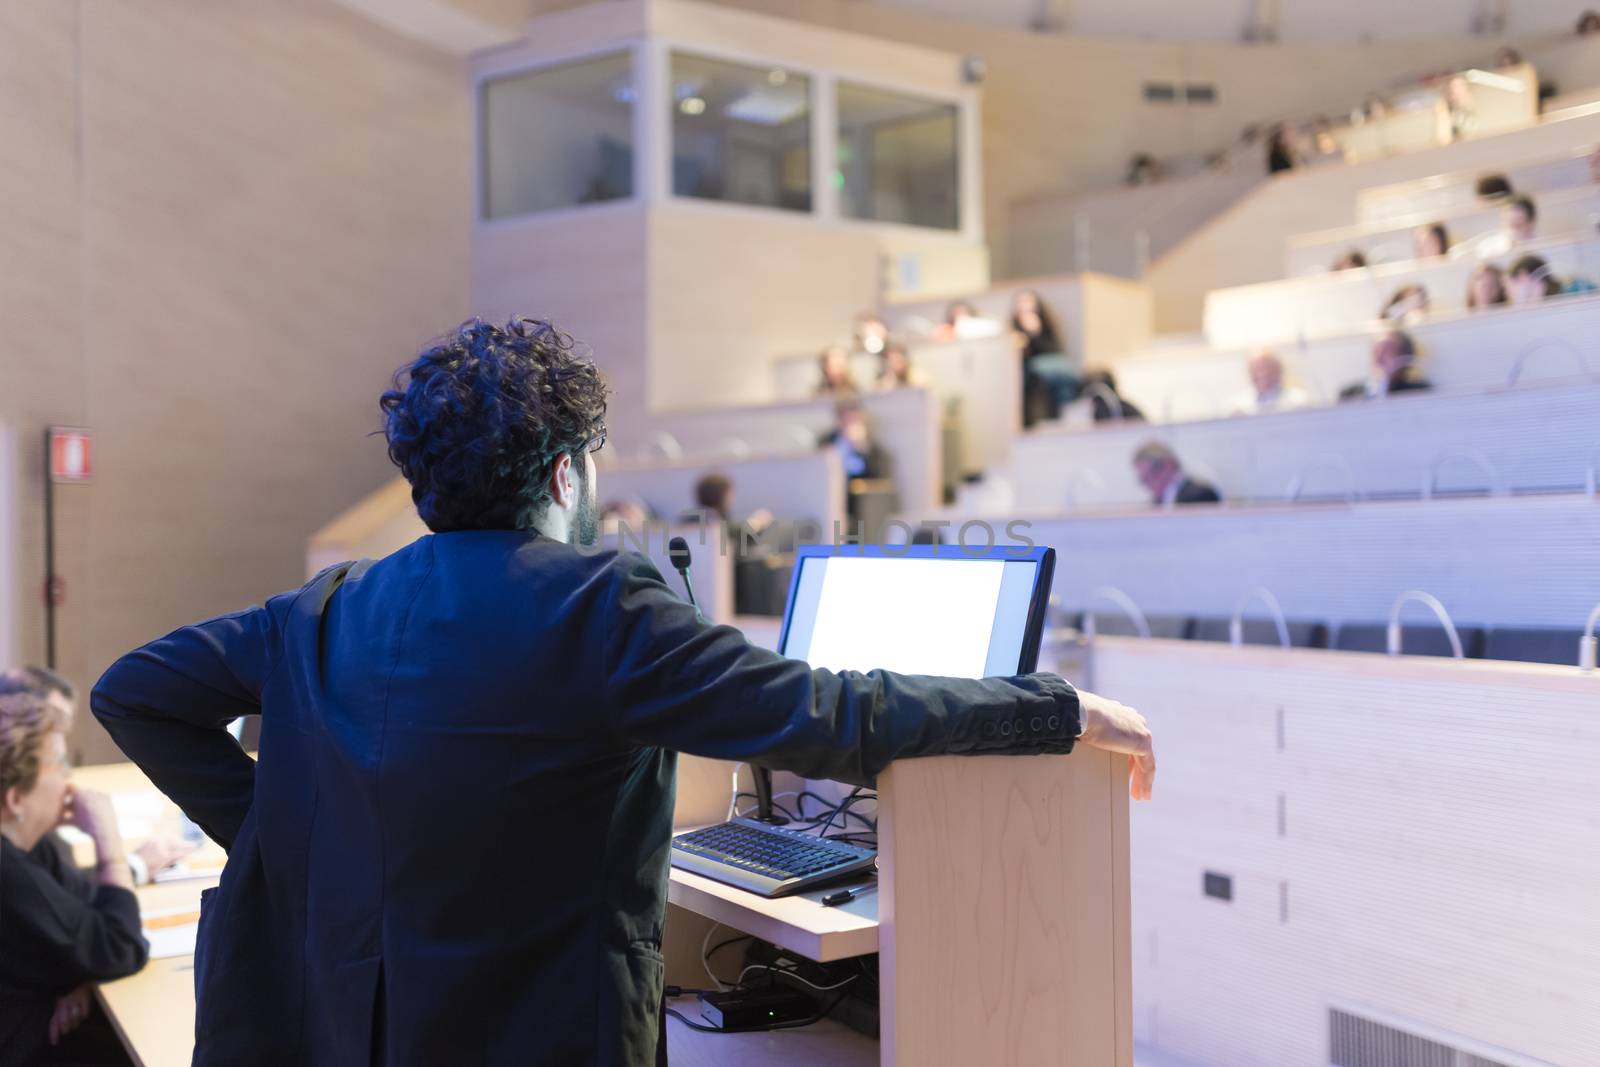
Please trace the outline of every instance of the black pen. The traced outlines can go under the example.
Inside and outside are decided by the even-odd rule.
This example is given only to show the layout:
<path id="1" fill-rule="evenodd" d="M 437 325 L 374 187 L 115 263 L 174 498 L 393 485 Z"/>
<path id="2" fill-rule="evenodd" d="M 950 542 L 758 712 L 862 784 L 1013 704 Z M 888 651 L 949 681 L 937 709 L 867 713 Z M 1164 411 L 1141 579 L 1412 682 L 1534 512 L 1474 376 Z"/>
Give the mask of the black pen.
<path id="1" fill-rule="evenodd" d="M 872 883 L 852 889 L 843 889 L 822 897 L 820 902 L 822 906 L 831 907 L 843 904 L 876 890 L 878 884 Z"/>

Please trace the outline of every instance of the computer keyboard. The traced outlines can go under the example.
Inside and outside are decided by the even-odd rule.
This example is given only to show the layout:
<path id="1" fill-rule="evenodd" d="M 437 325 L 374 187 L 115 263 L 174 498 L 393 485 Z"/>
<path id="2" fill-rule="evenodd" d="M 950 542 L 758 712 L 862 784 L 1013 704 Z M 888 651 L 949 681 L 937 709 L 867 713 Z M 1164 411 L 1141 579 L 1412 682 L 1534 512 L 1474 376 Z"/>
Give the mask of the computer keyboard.
<path id="1" fill-rule="evenodd" d="M 743 818 L 677 835 L 672 839 L 672 865 L 764 896 L 775 897 L 802 890 L 834 878 L 871 869 L 876 858 L 873 850 L 825 839 L 813 834 Z"/>

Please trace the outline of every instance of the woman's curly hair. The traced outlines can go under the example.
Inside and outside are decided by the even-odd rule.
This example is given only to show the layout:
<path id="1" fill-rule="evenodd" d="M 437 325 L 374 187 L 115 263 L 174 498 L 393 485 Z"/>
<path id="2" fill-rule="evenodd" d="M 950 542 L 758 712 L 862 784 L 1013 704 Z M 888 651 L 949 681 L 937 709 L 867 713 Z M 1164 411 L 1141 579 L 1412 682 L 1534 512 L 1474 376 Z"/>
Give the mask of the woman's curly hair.
<path id="1" fill-rule="evenodd" d="M 412 486 L 412 497 L 425 524 L 435 532 L 471 529 L 528 529 L 541 518 L 550 500 L 549 479 L 560 454 L 573 455 L 582 478 L 582 448 L 605 429 L 606 387 L 593 363 L 576 352 L 573 339 L 543 320 L 513 319 L 501 328 L 473 318 L 422 352 L 409 366 L 402 368 L 380 400 L 389 455 Z"/>

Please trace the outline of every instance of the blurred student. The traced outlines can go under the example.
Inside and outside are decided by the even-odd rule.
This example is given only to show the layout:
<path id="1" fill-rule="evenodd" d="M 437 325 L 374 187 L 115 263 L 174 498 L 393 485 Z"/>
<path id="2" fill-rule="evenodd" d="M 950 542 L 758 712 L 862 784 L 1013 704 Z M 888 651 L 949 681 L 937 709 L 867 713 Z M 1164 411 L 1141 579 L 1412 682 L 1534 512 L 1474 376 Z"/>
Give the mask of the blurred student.
<path id="1" fill-rule="evenodd" d="M 1100 368 L 1086 372 L 1083 378 L 1081 395 L 1088 398 L 1092 404 L 1093 422 L 1118 420 L 1133 421 L 1145 421 L 1145 416 L 1141 410 L 1118 393 L 1114 376 L 1110 370 Z"/>
<path id="2" fill-rule="evenodd" d="M 1545 260 L 1537 256 L 1529 255 L 1518 259 L 1509 270 L 1507 287 L 1511 303 L 1519 305 L 1533 304 L 1555 296 L 1588 293 L 1596 290 L 1595 284 L 1587 279 L 1575 276 L 1564 283 L 1555 276 Z"/>
<path id="3" fill-rule="evenodd" d="M 1537 208 L 1532 198 L 1525 195 L 1517 195 L 1504 201 L 1501 210 L 1501 225 L 1494 231 L 1483 236 L 1475 242 L 1475 254 L 1481 258 L 1504 256 L 1522 242 L 1533 240 L 1536 235 Z"/>
<path id="4" fill-rule="evenodd" d="M 1014 298 L 1011 325 L 1020 350 L 1023 375 L 1023 423 L 1025 427 L 1033 425 L 1038 407 L 1043 406 L 1043 417 L 1053 419 L 1078 395 L 1081 381 L 1066 359 L 1065 346 L 1052 311 L 1034 290 L 1020 290 Z M 1029 402 L 1036 397 L 1042 399 L 1042 404 Z"/>
<path id="5" fill-rule="evenodd" d="M 1176 454 L 1167 446 L 1157 441 L 1149 441 L 1140 447 L 1134 455 L 1133 462 L 1138 479 L 1151 496 L 1154 505 L 1166 508 L 1181 505 L 1220 503 L 1221 497 L 1217 489 L 1210 484 L 1187 476 Z"/>
<path id="6" fill-rule="evenodd" d="M 1503 210 L 1503 230 L 1513 244 L 1531 241 L 1536 238 L 1537 208 L 1534 200 L 1526 195 L 1517 195 L 1510 200 Z"/>
<path id="7" fill-rule="evenodd" d="M 853 339 L 855 350 L 874 355 L 881 355 L 889 341 L 889 331 L 887 326 L 875 312 L 868 311 L 857 314 Z"/>
<path id="8" fill-rule="evenodd" d="M 964 301 L 955 301 L 948 305 L 944 323 L 935 330 L 935 337 L 942 340 L 969 340 L 997 336 L 1001 331 L 1000 323 L 981 315 L 971 303 Z"/>
<path id="9" fill-rule="evenodd" d="M 1147 153 L 1138 153 L 1132 157 L 1126 179 L 1126 184 L 1135 187 L 1154 183 L 1162 179 L 1162 168 L 1156 159 Z"/>
<path id="10" fill-rule="evenodd" d="M 843 401 L 836 407 L 836 428 L 823 438 L 823 445 L 835 448 L 840 456 L 846 480 L 846 504 L 848 516 L 853 520 L 860 516 L 861 481 L 876 481 L 893 478 L 892 458 L 872 434 L 865 410 L 857 401 Z"/>
<path id="11" fill-rule="evenodd" d="M 1267 143 L 1266 160 L 1268 174 L 1275 174 L 1295 168 L 1300 163 L 1293 144 L 1291 128 L 1285 123 L 1275 126 L 1269 135 Z"/>
<path id="12" fill-rule="evenodd" d="M 148 961 L 133 877 L 109 798 L 100 793 L 72 788 L 65 735 L 68 719 L 61 708 L 36 691 L 23 688 L 0 697 L 0 1061 L 18 1064 L 122 1064 L 128 1062 L 113 1028 L 93 998 L 94 984 L 137 973 Z M 50 833 L 60 825 L 74 825 L 93 841 L 97 861 L 91 873 L 77 869 L 70 852 Z"/>
<path id="13" fill-rule="evenodd" d="M 1467 286 L 1466 305 L 1469 311 L 1505 305 L 1508 301 L 1504 272 L 1498 267 L 1491 264 L 1481 264 L 1469 277 Z"/>
<path id="14" fill-rule="evenodd" d="M 1475 194 L 1480 203 L 1487 206 L 1500 203 L 1514 194 L 1513 187 L 1505 175 L 1497 173 L 1491 173 L 1480 177 L 1476 183 Z"/>
<path id="15" fill-rule="evenodd" d="M 1383 398 L 1391 393 L 1431 389 L 1431 384 L 1421 377 L 1415 366 L 1417 355 L 1415 344 L 1411 337 L 1403 331 L 1395 330 L 1381 335 L 1374 343 L 1372 350 L 1372 368 L 1366 380 L 1349 386 L 1340 392 L 1340 401 Z"/>
<path id="16" fill-rule="evenodd" d="M 1331 269 L 1336 272 L 1346 270 L 1364 268 L 1368 266 L 1368 262 L 1364 254 L 1358 250 L 1350 250 L 1337 257 Z"/>
<path id="17" fill-rule="evenodd" d="M 850 372 L 849 354 L 843 346 L 833 345 L 823 350 L 819 357 L 819 383 L 814 393 L 818 397 L 837 399 L 856 395 L 857 387 Z"/>
<path id="18" fill-rule="evenodd" d="M 1461 140 L 1475 131 L 1478 126 L 1476 99 L 1471 84 L 1463 75 L 1457 74 L 1447 80 L 1442 96 L 1446 139 L 1452 142 Z"/>
<path id="19" fill-rule="evenodd" d="M 1448 253 L 1450 246 L 1448 231 L 1442 223 L 1435 222 L 1416 228 L 1413 232 L 1414 251 L 1416 258 L 1431 258 L 1442 257 Z"/>
<path id="20" fill-rule="evenodd" d="M 879 372 L 875 385 L 880 392 L 909 387 L 925 387 L 929 384 L 926 375 L 911 363 L 908 351 L 904 345 L 890 340 L 880 354 Z"/>
<path id="21" fill-rule="evenodd" d="M 1579 37 L 1588 36 L 1600 32 L 1600 14 L 1592 10 L 1586 10 L 1581 14 L 1577 23 L 1575 32 Z"/>
<path id="22" fill-rule="evenodd" d="M 1305 407 L 1310 404 L 1310 396 L 1298 386 L 1286 384 L 1282 361 L 1272 350 L 1264 349 L 1255 353 L 1246 364 L 1252 387 L 1240 395 L 1235 404 L 1235 412 L 1248 415 L 1288 411 Z"/>
<path id="23" fill-rule="evenodd" d="M 601 510 L 600 519 L 603 528 L 609 533 L 624 531 L 637 538 L 643 534 L 652 518 L 649 507 L 637 497 L 625 497 L 606 504 Z"/>
<path id="24" fill-rule="evenodd" d="M 1406 326 L 1413 325 L 1427 318 L 1430 307 L 1429 296 L 1424 286 L 1413 284 L 1402 287 L 1393 294 L 1382 310 L 1380 318 L 1396 326 Z"/>

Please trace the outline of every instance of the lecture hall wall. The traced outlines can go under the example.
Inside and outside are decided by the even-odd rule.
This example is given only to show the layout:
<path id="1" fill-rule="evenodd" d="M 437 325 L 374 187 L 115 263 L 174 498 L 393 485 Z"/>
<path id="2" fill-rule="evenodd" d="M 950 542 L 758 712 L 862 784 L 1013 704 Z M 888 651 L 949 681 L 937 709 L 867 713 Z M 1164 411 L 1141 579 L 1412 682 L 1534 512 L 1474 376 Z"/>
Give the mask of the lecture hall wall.
<path id="1" fill-rule="evenodd" d="M 14 0 L 0 5 L 0 317 L 0 420 L 18 442 L 9 534 L 15 655 L 35 662 L 44 658 L 41 433 L 49 422 L 91 426 L 97 433 L 96 482 L 58 492 L 59 571 L 68 583 L 59 623 L 60 667 L 89 684 L 115 656 L 180 624 L 245 605 L 303 582 L 305 538 L 392 474 L 379 440 L 367 437 L 386 378 L 428 336 L 466 316 L 471 208 L 471 109 L 460 59 L 398 36 L 327 0 L 285 0 L 270 5 L 153 0 L 134 5 L 61 0 Z M 86 714 L 77 725 L 72 747 L 91 762 L 115 752 Z"/>

